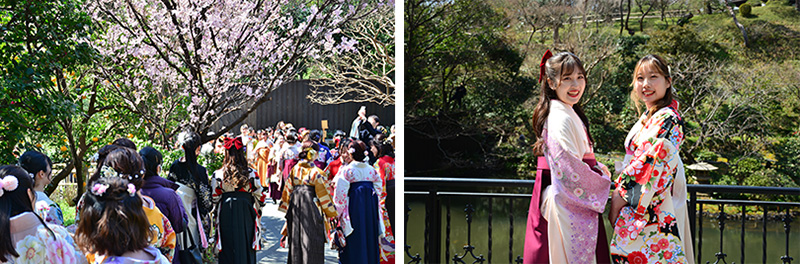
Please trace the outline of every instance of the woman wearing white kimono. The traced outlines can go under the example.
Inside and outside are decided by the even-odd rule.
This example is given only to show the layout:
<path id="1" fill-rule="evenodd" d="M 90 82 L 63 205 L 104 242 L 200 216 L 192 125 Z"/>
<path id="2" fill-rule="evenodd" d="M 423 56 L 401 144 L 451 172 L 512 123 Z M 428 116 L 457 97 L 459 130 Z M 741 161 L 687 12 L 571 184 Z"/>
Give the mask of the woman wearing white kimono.
<path id="1" fill-rule="evenodd" d="M 533 123 L 537 138 L 533 152 L 543 156 L 539 157 L 537 175 L 530 207 L 527 226 L 523 263 L 610 263 L 603 222 L 599 214 L 604 210 L 610 188 L 610 173 L 606 167 L 594 159 L 592 145 L 593 141 L 588 131 L 588 122 L 580 107 L 579 102 L 586 84 L 585 71 L 580 60 L 572 53 L 563 52 L 553 56 L 548 50 L 542 61 L 540 79 L 545 81 L 542 86 L 540 100 L 534 112 Z"/>

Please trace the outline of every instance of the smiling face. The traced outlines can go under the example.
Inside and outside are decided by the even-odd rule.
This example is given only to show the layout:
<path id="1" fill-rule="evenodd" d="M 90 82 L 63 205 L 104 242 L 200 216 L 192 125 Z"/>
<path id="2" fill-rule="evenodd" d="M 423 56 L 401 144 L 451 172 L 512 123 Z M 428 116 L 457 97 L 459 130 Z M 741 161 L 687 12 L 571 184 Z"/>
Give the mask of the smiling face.
<path id="1" fill-rule="evenodd" d="M 634 83 L 634 90 L 638 96 L 645 104 L 648 109 L 652 107 L 661 99 L 665 96 L 667 89 L 671 84 L 671 80 L 663 74 L 653 65 L 642 64 L 636 71 Z"/>
<path id="2" fill-rule="evenodd" d="M 583 72 L 579 70 L 574 70 L 570 73 L 566 74 L 562 74 L 557 82 L 557 88 L 555 88 L 556 93 L 559 100 L 571 107 L 572 106 L 579 102 L 585 89 L 586 83 L 585 77 Z M 550 87 L 553 87 L 552 82 Z"/>

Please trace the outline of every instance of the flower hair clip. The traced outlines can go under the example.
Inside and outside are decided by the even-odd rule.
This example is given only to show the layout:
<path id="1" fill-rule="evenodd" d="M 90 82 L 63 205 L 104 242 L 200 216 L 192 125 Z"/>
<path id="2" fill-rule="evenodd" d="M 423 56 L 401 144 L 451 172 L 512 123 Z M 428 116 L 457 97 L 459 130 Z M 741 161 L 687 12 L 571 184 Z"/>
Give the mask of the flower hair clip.
<path id="1" fill-rule="evenodd" d="M 131 175 L 121 174 L 119 173 L 109 166 L 103 165 L 101 168 L 101 175 L 104 177 L 119 177 L 126 176 L 125 178 L 128 180 L 132 180 L 139 177 L 140 175 L 144 175 L 144 170 L 140 170 L 138 174 Z"/>
<path id="2" fill-rule="evenodd" d="M 6 191 L 15 191 L 18 186 L 18 179 L 14 176 L 7 176 L 2 179 L 0 179 L 0 198 L 4 193 Z"/>
<path id="3" fill-rule="evenodd" d="M 127 190 L 129 193 L 132 198 L 136 193 L 136 189 L 134 184 L 130 183 L 128 183 L 127 186 Z"/>
<path id="4" fill-rule="evenodd" d="M 353 154 L 357 151 L 353 148 L 349 148 L 348 152 L 352 154 Z"/>
<path id="5" fill-rule="evenodd" d="M 106 191 L 110 186 L 107 184 L 103 184 L 97 183 L 93 185 L 91 191 L 94 195 L 99 196 L 103 196 Z"/>

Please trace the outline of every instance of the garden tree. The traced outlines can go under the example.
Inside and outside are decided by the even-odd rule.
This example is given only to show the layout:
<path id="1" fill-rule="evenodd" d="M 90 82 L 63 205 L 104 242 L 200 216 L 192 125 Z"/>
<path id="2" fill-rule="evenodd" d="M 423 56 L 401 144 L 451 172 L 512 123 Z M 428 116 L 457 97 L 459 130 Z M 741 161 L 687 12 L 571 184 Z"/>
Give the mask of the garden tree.
<path id="1" fill-rule="evenodd" d="M 513 135 L 514 129 L 528 119 L 521 110 L 522 104 L 530 95 L 535 80 L 520 74 L 519 69 L 524 58 L 502 34 L 507 23 L 502 14 L 496 13 L 489 4 L 483 1 L 412 1 L 405 4 L 406 56 L 406 128 L 414 144 L 408 147 L 417 153 L 434 153 L 438 161 L 414 163 L 421 165 L 442 162 L 450 166 L 462 167 L 467 166 L 488 167 L 497 166 L 493 161 L 503 154 L 493 150 L 498 142 Z M 461 144 L 451 142 L 467 142 Z"/>
<path id="2" fill-rule="evenodd" d="M 774 73 L 764 67 L 754 67 L 745 69 L 713 60 L 704 61 L 690 55 L 675 58 L 672 63 L 672 67 L 678 99 L 681 103 L 680 109 L 688 123 L 685 133 L 696 137 L 695 143 L 684 145 L 685 153 L 692 153 L 700 147 L 704 147 L 713 150 L 718 149 L 729 139 L 746 135 L 757 135 L 766 132 L 764 124 L 768 121 L 763 110 L 758 106 L 769 104 L 769 99 L 773 96 L 768 89 L 764 88 L 770 78 L 775 78 Z M 756 152 L 756 149 L 745 150 L 740 146 L 741 151 Z"/>
<path id="3" fill-rule="evenodd" d="M 733 19 L 733 21 L 736 26 L 741 32 L 743 36 L 745 47 L 751 47 L 748 37 L 747 33 L 744 27 L 738 20 L 734 12 L 732 4 L 729 0 L 725 0 L 726 5 L 729 12 L 729 13 Z"/>
<path id="4" fill-rule="evenodd" d="M 371 102 L 385 106 L 395 105 L 395 87 L 394 80 L 395 62 L 394 55 L 395 51 L 394 38 L 394 6 L 386 4 L 381 4 L 376 11 L 359 20 L 354 20 L 342 26 L 341 42 L 347 44 L 333 49 L 333 53 L 328 60 L 317 60 L 313 68 L 317 68 L 319 78 L 309 82 L 313 87 L 308 98 L 311 102 L 326 105 L 353 102 Z"/>
<path id="5" fill-rule="evenodd" d="M 623 32 L 623 30 L 627 30 L 628 34 L 632 36 L 634 32 L 630 29 L 628 25 L 630 17 L 631 9 L 631 1 L 633 0 L 627 0 L 627 19 L 624 15 L 624 4 L 625 0 L 620 0 L 619 10 L 620 18 L 620 30 L 619 35 L 621 36 Z"/>
<path id="6" fill-rule="evenodd" d="M 45 146 L 57 149 L 49 154 L 56 161 L 65 161 L 65 167 L 60 171 L 55 172 L 52 182 L 45 190 L 49 195 L 75 168 L 75 176 L 78 181 L 78 194 L 82 193 L 83 186 L 85 157 L 99 140 L 92 140 L 92 135 L 106 135 L 108 122 L 93 122 L 93 117 L 115 108 L 114 104 L 107 104 L 100 99 L 96 85 L 86 78 L 86 70 L 91 63 L 93 53 L 88 44 L 90 18 L 80 8 L 75 1 L 13 1 L 4 3 L 2 17 L 4 33 L 0 34 L 3 39 L 0 55 L 3 59 L 3 74 L 0 99 L 11 107 L 2 108 L 2 125 L 10 129 L 2 131 L 4 151 L 18 142 L 13 137 L 33 139 L 36 143 L 21 144 L 20 149 L 36 149 L 47 152 Z M 3 163 L 11 163 L 13 156 L 3 153 Z"/>
<path id="7" fill-rule="evenodd" d="M 640 29 L 640 33 L 644 31 L 643 27 L 644 19 L 649 13 L 656 4 L 657 0 L 635 0 L 636 4 L 641 12 L 641 16 L 639 20 Z M 644 8 L 645 4 L 647 7 L 647 9 Z"/>
<path id="8" fill-rule="evenodd" d="M 319 59 L 329 55 L 333 48 L 348 49 L 352 42 L 336 42 L 334 35 L 340 33 L 343 24 L 373 12 L 375 2 L 326 0 L 317 1 L 209 0 L 125 0 L 93 0 L 88 2 L 86 8 L 91 15 L 101 37 L 93 44 L 100 54 L 110 60 L 109 66 L 128 59 L 123 69 L 103 69 L 111 81 L 103 85 L 123 93 L 152 102 L 163 102 L 164 106 L 145 104 L 128 96 L 124 97 L 127 105 L 144 113 L 158 112 L 163 114 L 148 114 L 151 123 L 164 124 L 180 123 L 182 128 L 195 130 L 205 142 L 217 134 L 226 132 L 241 122 L 260 105 L 270 99 L 269 94 L 282 84 L 292 80 L 304 69 L 300 63 L 312 59 Z M 219 131 L 210 131 L 213 124 L 226 116 L 234 121 L 222 126 Z M 177 113 L 188 112 L 188 117 L 163 112 Z M 172 109 L 171 104 L 184 104 Z M 156 109 L 141 110 L 144 106 Z M 162 136 L 170 133 L 162 130 Z"/>
<path id="9" fill-rule="evenodd" d="M 0 163 L 11 164 L 16 160 L 14 149 L 18 145 L 23 148 L 36 145 L 22 140 L 26 134 L 49 134 L 56 133 L 56 118 L 73 114 L 73 107 L 69 98 L 48 88 L 64 80 L 64 74 L 90 61 L 89 46 L 80 40 L 87 35 L 88 19 L 78 11 L 75 1 L 63 1 L 0 1 L 0 8 L 0 93 L 0 127 Z"/>
<path id="10" fill-rule="evenodd" d="M 579 13 L 575 8 L 583 10 L 586 5 L 583 1 L 579 2 L 562 0 L 510 0 L 509 2 L 516 17 L 522 22 L 527 25 L 535 31 L 530 33 L 532 38 L 534 32 L 539 28 L 549 28 L 552 32 L 553 43 L 561 43 L 560 33 L 560 29 L 569 21 L 571 17 Z M 584 9 L 583 13 L 584 19 L 587 14 Z"/>

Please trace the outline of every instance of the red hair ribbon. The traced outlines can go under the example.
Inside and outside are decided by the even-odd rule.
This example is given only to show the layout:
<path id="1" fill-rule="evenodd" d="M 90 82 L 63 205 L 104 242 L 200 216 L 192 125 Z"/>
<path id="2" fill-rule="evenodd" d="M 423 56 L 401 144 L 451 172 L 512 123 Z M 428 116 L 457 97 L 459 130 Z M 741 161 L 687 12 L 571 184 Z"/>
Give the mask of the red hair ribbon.
<path id="1" fill-rule="evenodd" d="M 553 55 L 549 49 L 544 53 L 544 54 L 541 60 L 540 67 L 539 83 L 541 83 L 545 77 L 545 67 L 547 60 L 553 56 Z"/>
<path id="2" fill-rule="evenodd" d="M 224 148 L 230 150 L 231 148 L 235 148 L 236 150 L 240 150 L 243 148 L 243 144 L 241 138 L 237 137 L 238 138 L 226 138 L 224 142 Z"/>

